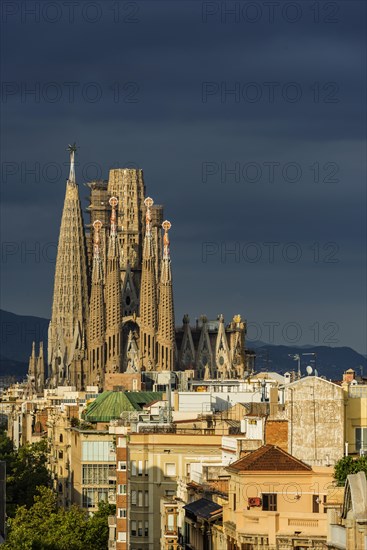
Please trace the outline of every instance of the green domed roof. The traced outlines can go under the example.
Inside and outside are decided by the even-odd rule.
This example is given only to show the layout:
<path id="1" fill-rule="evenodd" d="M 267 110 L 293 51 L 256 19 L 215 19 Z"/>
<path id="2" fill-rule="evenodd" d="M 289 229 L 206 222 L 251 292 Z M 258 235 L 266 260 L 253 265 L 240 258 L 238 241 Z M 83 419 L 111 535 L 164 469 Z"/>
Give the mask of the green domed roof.
<path id="1" fill-rule="evenodd" d="M 132 392 L 110 391 L 105 391 L 94 400 L 87 408 L 86 412 L 82 415 L 86 422 L 108 422 L 112 420 L 120 418 L 121 413 L 127 411 L 138 411 L 142 410 L 143 406 L 149 403 L 162 398 L 162 392 Z"/>

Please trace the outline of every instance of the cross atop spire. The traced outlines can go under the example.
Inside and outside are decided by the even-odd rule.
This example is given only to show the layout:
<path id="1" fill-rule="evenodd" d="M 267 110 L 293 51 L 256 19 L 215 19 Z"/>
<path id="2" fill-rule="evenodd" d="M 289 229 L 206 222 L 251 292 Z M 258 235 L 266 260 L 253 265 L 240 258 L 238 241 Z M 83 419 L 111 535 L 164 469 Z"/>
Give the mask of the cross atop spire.
<path id="1" fill-rule="evenodd" d="M 76 142 L 72 143 L 74 144 L 69 144 L 67 150 L 69 151 L 70 155 L 70 171 L 68 181 L 71 183 L 76 183 L 75 168 L 75 153 L 77 150 Z"/>
<path id="2" fill-rule="evenodd" d="M 166 220 L 162 223 L 162 227 L 164 230 L 163 242 L 164 246 L 163 253 L 163 258 L 166 259 L 170 259 L 170 249 L 169 247 L 170 243 L 168 233 L 171 227 L 171 223 L 167 220 Z"/>

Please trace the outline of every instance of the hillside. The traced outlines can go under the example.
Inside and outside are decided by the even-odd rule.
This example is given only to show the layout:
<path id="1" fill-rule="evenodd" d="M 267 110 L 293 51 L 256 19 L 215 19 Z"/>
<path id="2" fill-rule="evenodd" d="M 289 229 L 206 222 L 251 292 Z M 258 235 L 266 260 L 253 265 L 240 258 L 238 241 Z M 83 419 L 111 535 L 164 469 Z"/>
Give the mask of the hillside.
<path id="1" fill-rule="evenodd" d="M 273 370 L 280 373 L 297 369 L 297 363 L 291 359 L 288 355 L 313 352 L 317 354 L 316 367 L 320 376 L 333 379 L 340 379 L 343 372 L 349 368 L 356 369 L 357 375 L 361 373 L 360 366 L 367 375 L 367 359 L 349 347 L 307 346 L 290 346 L 274 345 L 260 342 L 251 342 L 250 347 L 254 349 L 257 355 L 256 364 L 256 370 Z M 17 315 L 0 309 L 1 348 L 0 353 L 0 376 L 9 375 L 22 376 L 26 375 L 33 339 L 37 342 L 43 341 L 45 350 L 47 350 L 47 336 L 49 320 L 37 317 Z M 310 356 L 302 357 L 301 368 L 303 375 L 308 364 L 314 365 Z"/>

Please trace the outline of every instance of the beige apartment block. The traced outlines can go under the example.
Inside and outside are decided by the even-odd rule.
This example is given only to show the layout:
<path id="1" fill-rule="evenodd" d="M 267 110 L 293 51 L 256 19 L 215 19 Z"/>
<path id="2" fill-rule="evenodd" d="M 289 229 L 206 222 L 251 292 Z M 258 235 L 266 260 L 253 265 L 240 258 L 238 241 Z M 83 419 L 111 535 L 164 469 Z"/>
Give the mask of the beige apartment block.
<path id="1" fill-rule="evenodd" d="M 221 437 L 213 435 L 183 435 L 171 433 L 133 433 L 128 436 L 128 478 L 130 505 L 129 530 L 128 536 L 129 543 L 128 547 L 132 550 L 144 549 L 149 550 L 176 548 L 183 528 L 183 516 L 178 516 L 176 503 L 181 501 L 184 505 L 187 501 L 187 484 L 189 477 L 191 464 L 199 462 L 210 462 L 217 463 L 221 461 Z M 171 500 L 172 515 L 176 518 L 169 520 L 161 515 L 162 503 L 166 503 Z"/>
<path id="2" fill-rule="evenodd" d="M 358 383 L 355 377 L 355 371 L 350 369 L 344 373 L 343 388 L 345 392 L 346 409 L 345 410 L 346 417 L 345 426 L 345 432 L 346 454 L 356 455 L 361 454 L 367 454 L 367 385 Z"/>
<path id="3" fill-rule="evenodd" d="M 333 469 L 325 467 L 311 467 L 279 448 L 271 445 L 265 445 L 228 466 L 227 470 L 230 475 L 228 505 L 223 505 L 223 530 L 226 537 L 228 550 L 321 550 L 325 548 L 327 532 L 326 496 L 333 482 Z"/>
<path id="4" fill-rule="evenodd" d="M 114 437 L 108 430 L 108 425 L 106 430 L 84 429 L 80 427 L 72 427 L 70 435 L 71 453 L 70 473 L 72 481 L 72 489 L 71 496 L 72 502 L 84 508 L 90 512 L 95 512 L 98 508 L 99 501 L 106 501 L 112 504 L 116 503 L 116 451 Z"/>

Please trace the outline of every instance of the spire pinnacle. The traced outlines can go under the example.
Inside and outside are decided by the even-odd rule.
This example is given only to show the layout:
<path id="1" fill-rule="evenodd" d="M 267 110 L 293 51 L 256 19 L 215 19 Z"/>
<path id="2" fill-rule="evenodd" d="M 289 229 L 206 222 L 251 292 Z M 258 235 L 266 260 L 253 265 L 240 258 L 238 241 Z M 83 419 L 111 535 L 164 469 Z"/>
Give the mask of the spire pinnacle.
<path id="1" fill-rule="evenodd" d="M 164 230 L 163 242 L 164 246 L 163 253 L 163 258 L 166 259 L 170 259 L 170 250 L 169 246 L 170 244 L 168 232 L 169 231 L 171 227 L 171 223 L 167 220 L 166 220 L 162 223 L 162 227 Z"/>
<path id="2" fill-rule="evenodd" d="M 146 235 L 150 237 L 151 235 L 151 222 L 152 218 L 151 213 L 151 207 L 153 206 L 154 202 L 152 198 L 148 197 L 144 200 L 144 203 L 146 207 Z"/>
<path id="3" fill-rule="evenodd" d="M 110 220 L 111 224 L 111 235 L 116 236 L 117 223 L 116 208 L 118 204 L 118 199 L 114 196 L 109 199 L 109 203 L 112 208 L 111 216 Z"/>
<path id="4" fill-rule="evenodd" d="M 67 150 L 69 151 L 70 155 L 70 171 L 68 181 L 75 184 L 76 183 L 75 168 L 75 153 L 77 149 L 76 143 L 74 142 L 73 144 L 69 144 Z"/>
<path id="5" fill-rule="evenodd" d="M 93 224 L 94 232 L 94 258 L 99 259 L 99 255 L 100 235 L 100 231 L 102 227 L 102 222 L 98 220 L 95 220 Z"/>

